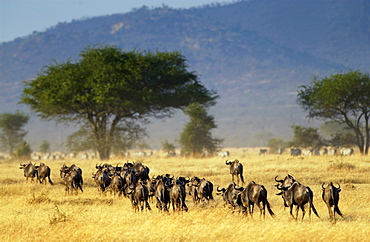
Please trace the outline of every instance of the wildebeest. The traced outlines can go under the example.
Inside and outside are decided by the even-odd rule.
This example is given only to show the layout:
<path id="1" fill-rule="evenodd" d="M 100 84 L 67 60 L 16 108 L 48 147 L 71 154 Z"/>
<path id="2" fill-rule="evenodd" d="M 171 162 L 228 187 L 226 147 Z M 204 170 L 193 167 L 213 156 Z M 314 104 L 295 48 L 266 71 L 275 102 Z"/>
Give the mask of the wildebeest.
<path id="1" fill-rule="evenodd" d="M 302 222 L 306 213 L 305 209 L 305 205 L 308 204 L 309 206 L 309 215 L 311 215 L 311 209 L 315 214 L 318 218 L 319 216 L 313 204 L 313 194 L 312 190 L 308 187 L 302 185 L 296 181 L 294 181 L 294 183 L 288 187 L 282 187 L 278 185 L 277 184 L 276 188 L 282 191 L 276 195 L 282 195 L 282 196 L 284 200 L 284 204 L 285 206 L 290 208 L 290 214 L 293 218 L 297 219 L 298 217 L 298 213 L 300 207 L 302 211 Z M 293 212 L 292 214 L 293 206 L 296 205 L 297 207 L 296 211 L 296 215 L 294 218 Z"/>
<path id="2" fill-rule="evenodd" d="M 168 211 L 168 205 L 170 201 L 170 190 L 169 186 L 171 183 L 168 177 L 166 176 L 156 176 L 158 177 L 154 178 L 155 184 L 154 186 L 155 190 L 155 197 L 157 202 L 156 207 L 161 211 L 169 212 Z"/>
<path id="3" fill-rule="evenodd" d="M 209 181 L 203 178 L 201 179 L 195 176 L 191 178 L 190 183 L 190 194 L 192 197 L 195 204 L 199 203 L 201 201 L 205 201 L 209 202 L 209 200 L 214 200 L 213 195 L 213 184 Z"/>
<path id="4" fill-rule="evenodd" d="M 302 153 L 301 149 L 296 148 L 292 148 L 290 151 L 291 156 L 300 156 Z"/>
<path id="5" fill-rule="evenodd" d="M 218 191 L 217 195 L 221 195 L 222 196 L 225 203 L 224 206 L 226 206 L 231 205 L 233 209 L 234 209 L 241 206 L 240 196 L 238 196 L 243 189 L 243 187 L 241 187 L 237 186 L 233 181 L 232 184 L 231 182 L 225 190 L 225 188 L 219 189 L 219 187 L 217 187 L 217 191 Z M 239 197 L 239 202 L 238 200 Z"/>
<path id="6" fill-rule="evenodd" d="M 96 171 L 95 175 L 93 172 L 92 177 L 97 185 L 99 191 L 104 192 L 106 189 L 110 184 L 110 179 L 108 174 L 109 172 L 110 171 L 106 168 L 100 168 Z"/>
<path id="7" fill-rule="evenodd" d="M 328 208 L 330 218 L 330 222 L 331 221 L 335 223 L 336 221 L 335 217 L 335 213 L 343 217 L 343 216 L 338 206 L 339 198 L 339 194 L 341 190 L 340 187 L 339 183 L 338 186 L 338 188 L 335 187 L 331 181 L 328 186 L 325 188 L 323 182 L 322 187 L 323 192 L 322 194 L 322 198 L 326 204 Z M 332 207 L 334 207 L 333 211 L 332 208 Z"/>
<path id="8" fill-rule="evenodd" d="M 259 155 L 264 155 L 268 153 L 268 150 L 266 149 L 260 149 L 259 151 Z"/>
<path id="9" fill-rule="evenodd" d="M 177 179 L 173 183 L 168 185 L 168 186 L 170 189 L 170 194 L 169 194 L 172 205 L 174 211 L 188 211 L 188 209 L 185 202 L 186 197 L 185 186 L 188 181 L 182 177 Z"/>
<path id="10" fill-rule="evenodd" d="M 20 164 L 20 169 L 24 169 L 24 177 L 26 177 L 26 183 L 28 182 L 28 178 L 30 178 L 32 182 L 36 176 L 37 178 L 37 170 L 35 166 L 36 165 L 34 165 L 30 162 L 27 164 Z"/>
<path id="11" fill-rule="evenodd" d="M 144 210 L 144 205 L 146 209 L 151 210 L 151 208 L 148 202 L 149 195 L 148 190 L 148 189 L 142 182 L 138 182 L 135 187 L 135 188 L 130 191 L 129 194 L 130 199 L 135 211 Z"/>
<path id="12" fill-rule="evenodd" d="M 48 178 L 48 182 L 52 185 L 53 185 L 53 183 L 50 178 L 51 171 L 50 167 L 44 164 L 45 163 L 40 163 L 40 166 L 36 167 L 37 169 L 37 178 L 41 184 L 42 183 L 45 181 L 45 185 L 47 183 L 46 180 L 46 178 Z"/>
<path id="13" fill-rule="evenodd" d="M 66 188 L 65 187 L 66 194 L 69 194 L 70 190 L 73 195 L 73 191 L 75 191 L 77 195 L 78 189 L 80 189 L 82 193 L 83 191 L 81 181 L 81 174 L 75 170 L 71 169 L 73 170 L 64 170 L 67 172 L 63 178 Z"/>
<path id="14" fill-rule="evenodd" d="M 79 184 L 83 185 L 82 169 L 74 164 L 73 164 L 69 167 L 64 164 L 61 168 L 60 171 L 60 177 L 63 179 L 69 172 L 73 170 L 77 172 L 77 177 Z"/>
<path id="15" fill-rule="evenodd" d="M 142 182 L 146 183 L 147 180 L 150 180 L 149 175 L 150 169 L 146 166 L 139 162 L 135 162 L 133 165 L 133 167 L 131 168 L 137 178 L 138 181 L 142 181 Z"/>
<path id="16" fill-rule="evenodd" d="M 251 181 L 244 189 L 241 193 L 241 200 L 243 205 L 250 214 L 252 216 L 253 211 L 255 203 L 259 208 L 260 210 L 260 218 L 262 215 L 264 219 L 265 217 L 265 207 L 266 209 L 266 206 L 268 211 L 271 216 L 275 216 L 271 208 L 271 206 L 267 199 L 267 192 L 266 188 L 262 185 L 257 184 L 253 181 Z"/>
<path id="17" fill-rule="evenodd" d="M 133 171 L 129 168 L 120 172 L 122 173 L 120 174 L 124 181 L 123 184 L 123 191 L 124 195 L 126 195 L 132 190 L 135 188 L 138 181 L 136 175 L 135 177 L 134 171 Z"/>
<path id="18" fill-rule="evenodd" d="M 225 164 L 230 166 L 230 173 L 232 176 L 232 180 L 234 183 L 234 178 L 236 175 L 237 181 L 238 184 L 239 182 L 239 177 L 242 182 L 242 184 L 244 184 L 243 171 L 243 166 L 236 158 L 236 160 L 228 162 L 228 160 L 226 160 Z"/>
<path id="19" fill-rule="evenodd" d="M 121 195 L 123 195 L 124 187 L 125 180 L 122 178 L 120 174 L 116 173 L 115 173 L 111 176 L 110 180 L 111 178 L 110 184 L 108 188 L 112 193 L 113 191 L 113 195 L 116 196 L 116 194 Z"/>

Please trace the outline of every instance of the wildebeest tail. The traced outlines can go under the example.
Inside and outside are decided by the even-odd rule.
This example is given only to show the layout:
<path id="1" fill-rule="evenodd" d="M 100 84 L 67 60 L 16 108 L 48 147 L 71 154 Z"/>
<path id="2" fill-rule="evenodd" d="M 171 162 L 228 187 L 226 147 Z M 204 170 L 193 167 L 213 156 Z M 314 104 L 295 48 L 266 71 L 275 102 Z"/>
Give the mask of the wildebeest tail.
<path id="1" fill-rule="evenodd" d="M 242 172 L 240 175 L 240 178 L 243 184 L 245 184 Z"/>
<path id="2" fill-rule="evenodd" d="M 339 201 L 335 201 L 334 196 L 333 187 L 330 192 L 331 198 L 332 196 L 332 201 L 334 201 L 334 213 L 336 213 L 342 217 L 343 217 L 343 216 L 340 210 L 339 209 L 337 202 Z"/>
<path id="3" fill-rule="evenodd" d="M 316 209 L 313 204 L 313 194 L 312 190 L 308 187 L 305 188 L 308 190 L 309 195 L 309 199 L 310 209 L 312 209 L 312 210 L 317 217 L 320 218 L 320 216 L 318 214 Z"/>
<path id="4" fill-rule="evenodd" d="M 271 208 L 271 206 L 267 199 L 266 200 L 266 206 L 268 211 L 271 216 L 274 216 L 275 215 Z"/>
<path id="5" fill-rule="evenodd" d="M 48 178 L 49 182 L 52 186 L 53 184 L 53 183 L 50 178 L 49 176 Z"/>
<path id="6" fill-rule="evenodd" d="M 335 212 L 342 217 L 343 217 L 343 216 L 340 210 L 339 209 L 338 205 L 334 205 L 334 212 Z"/>

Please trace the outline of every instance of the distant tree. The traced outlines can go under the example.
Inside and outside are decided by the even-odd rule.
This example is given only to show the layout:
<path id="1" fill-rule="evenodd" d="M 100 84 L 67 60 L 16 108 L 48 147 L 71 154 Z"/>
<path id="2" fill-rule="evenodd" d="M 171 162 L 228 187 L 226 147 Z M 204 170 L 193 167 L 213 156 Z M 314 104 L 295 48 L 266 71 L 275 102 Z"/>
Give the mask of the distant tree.
<path id="1" fill-rule="evenodd" d="M 175 152 L 176 146 L 174 144 L 170 143 L 166 140 L 163 142 L 162 143 L 162 150 L 167 153 L 168 157 L 169 156 L 171 152 Z"/>
<path id="2" fill-rule="evenodd" d="M 346 124 L 354 133 L 356 137 L 356 143 L 361 153 L 368 154 L 370 142 L 370 128 L 369 124 L 370 118 L 370 77 L 368 73 L 364 74 L 357 70 L 342 74 L 335 74 L 321 79 L 315 76 L 310 85 L 301 87 L 303 88 L 298 92 L 298 102 L 304 110 L 308 112 L 308 118 L 315 118 L 327 121 L 328 120 L 340 124 Z"/>
<path id="3" fill-rule="evenodd" d="M 14 157 L 18 158 L 19 159 L 30 159 L 32 152 L 32 150 L 30 146 L 27 142 L 23 141 L 22 142 L 14 153 Z"/>
<path id="4" fill-rule="evenodd" d="M 1 128 L 0 139 L 1 146 L 5 151 L 9 151 L 9 154 L 12 155 L 15 149 L 22 143 L 23 139 L 27 133 L 23 128 L 27 124 L 29 120 L 29 116 L 24 114 L 17 110 L 15 114 L 9 113 L 4 113 L 0 114 L 0 130 Z"/>
<path id="5" fill-rule="evenodd" d="M 272 153 L 276 153 L 280 150 L 278 149 L 284 149 L 286 147 L 286 143 L 283 139 L 279 138 L 273 138 L 269 140 L 268 139 L 268 143 L 267 145 L 269 149 L 269 152 Z"/>
<path id="6" fill-rule="evenodd" d="M 35 79 L 27 82 L 20 102 L 26 104 L 44 120 L 55 120 L 60 123 L 77 123 L 85 129 L 80 135 L 85 132 L 90 144 L 85 143 L 84 146 L 90 146 L 97 150 L 101 160 L 109 159 L 110 153 L 114 143 L 118 127 L 123 129 L 126 123 L 134 123 L 142 120 L 146 120 L 150 117 L 159 118 L 171 117 L 175 109 L 183 109 L 193 102 L 198 102 L 202 104 L 215 105 L 216 93 L 208 90 L 203 86 L 194 72 L 189 72 L 186 59 L 178 52 L 141 52 L 137 51 L 125 52 L 114 46 L 99 47 L 94 48 L 88 47 L 80 53 L 80 60 L 73 62 L 69 60 L 61 64 L 56 63 L 45 66 Z"/>
<path id="7" fill-rule="evenodd" d="M 213 154 L 219 147 L 222 141 L 223 140 L 212 138 L 211 130 L 217 127 L 214 120 L 214 117 L 208 114 L 205 108 L 201 105 L 197 103 L 193 103 L 187 107 L 184 111 L 185 114 L 189 116 L 190 120 L 185 126 L 180 136 L 179 142 L 181 146 L 182 153 L 188 153 L 194 156 L 198 156 L 205 151 L 209 154 Z"/>
<path id="8" fill-rule="evenodd" d="M 45 154 L 49 152 L 50 152 L 50 143 L 46 140 L 44 140 L 42 144 L 41 144 L 39 148 L 41 153 Z"/>
<path id="9" fill-rule="evenodd" d="M 314 148 L 318 148 L 324 145 L 323 139 L 320 136 L 317 128 L 309 127 L 308 128 L 296 125 L 292 125 L 294 136 L 292 141 L 287 143 L 290 146 L 307 148 L 309 147 Z"/>

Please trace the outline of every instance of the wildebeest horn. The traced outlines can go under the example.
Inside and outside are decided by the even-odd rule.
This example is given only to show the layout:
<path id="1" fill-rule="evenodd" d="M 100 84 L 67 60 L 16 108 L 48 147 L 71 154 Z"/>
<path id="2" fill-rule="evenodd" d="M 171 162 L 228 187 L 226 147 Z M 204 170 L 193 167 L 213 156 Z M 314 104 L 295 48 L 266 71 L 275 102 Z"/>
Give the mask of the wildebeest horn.
<path id="1" fill-rule="evenodd" d="M 218 192 L 222 192 L 226 190 L 223 188 L 220 190 L 219 191 L 219 186 L 216 187 L 218 188 L 216 188 Z"/>
<path id="2" fill-rule="evenodd" d="M 325 189 L 324 184 L 326 183 L 322 183 L 322 189 L 324 190 Z"/>
<path id="3" fill-rule="evenodd" d="M 229 160 L 226 160 L 225 164 L 228 165 L 232 163 L 227 161 Z"/>
<path id="4" fill-rule="evenodd" d="M 284 190 L 284 188 L 283 187 L 279 187 L 277 184 L 276 188 L 279 190 Z"/>
<path id="5" fill-rule="evenodd" d="M 338 182 L 338 188 L 336 189 L 340 190 L 340 184 Z"/>
<path id="6" fill-rule="evenodd" d="M 275 180 L 277 182 L 281 182 L 282 184 L 283 180 L 277 180 L 278 175 L 277 177 L 276 175 Z"/>

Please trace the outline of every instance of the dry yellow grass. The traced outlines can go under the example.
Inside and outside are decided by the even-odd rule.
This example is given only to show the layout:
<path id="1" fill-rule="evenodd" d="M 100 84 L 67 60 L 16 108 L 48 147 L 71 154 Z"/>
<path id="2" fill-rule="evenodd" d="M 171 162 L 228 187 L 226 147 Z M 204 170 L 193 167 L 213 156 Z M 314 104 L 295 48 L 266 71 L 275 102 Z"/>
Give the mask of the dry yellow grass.
<path id="1" fill-rule="evenodd" d="M 247 241 L 257 240 L 270 241 L 370 241 L 370 156 L 340 157 L 307 157 L 303 159 L 293 158 L 287 155 L 272 155 L 258 156 L 256 149 L 246 148 L 238 149 L 229 149 L 232 155 L 229 159 L 239 159 L 244 166 L 244 177 L 247 183 L 252 180 L 265 186 L 269 192 L 268 198 L 277 217 L 273 218 L 266 214 L 266 219 L 261 221 L 257 208 L 253 219 L 231 211 L 224 207 L 220 196 L 215 195 L 215 202 L 203 207 L 195 207 L 189 197 L 186 202 L 190 210 L 186 213 L 174 213 L 171 209 L 169 214 L 160 213 L 152 203 L 152 212 L 135 213 L 127 198 L 116 198 L 109 194 L 100 196 L 90 174 L 95 171 L 96 160 L 70 160 L 44 161 L 51 167 L 54 186 L 31 183 L 26 184 L 23 171 L 19 169 L 19 162 L 2 161 L 0 165 L 0 240 L 5 241 L 126 241 Z M 155 153 L 152 157 L 144 158 L 140 160 L 151 169 L 151 175 L 170 173 L 174 175 L 190 176 L 194 175 L 205 178 L 213 182 L 215 186 L 225 187 L 232 181 L 224 158 L 190 159 L 178 157 L 167 158 Z M 314 193 L 314 204 L 321 218 L 312 215 L 310 220 L 308 215 L 303 222 L 296 221 L 290 217 L 289 210 L 283 208 L 282 198 L 275 195 L 274 178 L 277 174 L 282 178 L 288 173 L 304 184 L 310 186 Z M 341 184 L 342 190 L 339 206 L 345 216 L 335 224 L 331 224 L 326 206 L 321 198 L 321 183 L 330 181 Z M 64 163 L 68 165 L 75 163 L 83 169 L 84 182 L 84 193 L 66 197 L 63 184 L 59 176 L 59 169 Z M 109 160 L 112 165 L 125 163 L 126 159 Z"/>

